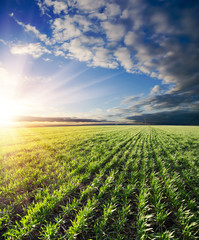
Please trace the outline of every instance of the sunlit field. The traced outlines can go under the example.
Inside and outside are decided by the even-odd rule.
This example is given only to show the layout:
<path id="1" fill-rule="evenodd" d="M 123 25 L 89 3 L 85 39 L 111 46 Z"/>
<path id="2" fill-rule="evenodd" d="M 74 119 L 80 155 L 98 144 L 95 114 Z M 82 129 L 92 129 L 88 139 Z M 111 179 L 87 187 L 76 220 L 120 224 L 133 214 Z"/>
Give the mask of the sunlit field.
<path id="1" fill-rule="evenodd" d="M 199 127 L 151 126 L 79 126 L 77 127 L 14 128 L 0 128 L 0 187 L 0 239 L 108 239 L 169 239 L 199 239 L 199 213 L 198 209 L 199 189 Z"/>

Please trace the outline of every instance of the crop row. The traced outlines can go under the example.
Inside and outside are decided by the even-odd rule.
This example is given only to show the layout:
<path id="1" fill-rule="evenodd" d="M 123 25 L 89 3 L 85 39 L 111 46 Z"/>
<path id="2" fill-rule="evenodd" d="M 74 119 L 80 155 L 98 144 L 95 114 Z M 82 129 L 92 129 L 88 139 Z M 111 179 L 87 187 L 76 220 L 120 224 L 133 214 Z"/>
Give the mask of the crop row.
<path id="1" fill-rule="evenodd" d="M 1 191 L 1 205 L 2 209 L 1 216 L 1 235 L 6 239 L 195 239 L 199 239 L 198 204 L 198 162 L 197 147 L 199 143 L 197 133 L 190 128 L 185 130 L 186 136 L 182 130 L 173 127 L 122 126 L 118 127 L 112 126 L 110 127 L 89 127 L 40 129 L 33 129 L 28 143 L 19 144 L 18 148 L 12 151 L 6 146 L 2 153 L 1 168 L 1 182 L 3 187 Z M 25 138 L 29 139 L 26 131 Z M 33 141 L 37 138 L 37 144 Z"/>

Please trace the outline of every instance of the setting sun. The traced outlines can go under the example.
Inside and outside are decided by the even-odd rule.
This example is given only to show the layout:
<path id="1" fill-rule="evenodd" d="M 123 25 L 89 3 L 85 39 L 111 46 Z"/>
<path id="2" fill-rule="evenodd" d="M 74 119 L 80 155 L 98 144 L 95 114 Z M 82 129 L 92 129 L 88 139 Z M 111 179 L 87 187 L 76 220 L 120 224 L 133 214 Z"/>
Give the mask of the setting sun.
<path id="1" fill-rule="evenodd" d="M 13 100 L 9 100 L 5 98 L 6 99 L 0 99 L 0 124 L 3 125 L 9 125 L 14 119 L 17 116 L 21 113 L 21 106 Z"/>

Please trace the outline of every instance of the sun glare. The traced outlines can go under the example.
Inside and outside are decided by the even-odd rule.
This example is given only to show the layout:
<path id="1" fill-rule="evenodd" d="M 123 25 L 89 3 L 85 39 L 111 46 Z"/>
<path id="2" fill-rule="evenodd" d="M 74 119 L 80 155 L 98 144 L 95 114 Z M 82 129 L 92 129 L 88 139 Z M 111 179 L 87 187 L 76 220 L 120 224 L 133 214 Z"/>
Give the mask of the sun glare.
<path id="1" fill-rule="evenodd" d="M 17 101 L 5 99 L 1 99 L 0 102 L 0 124 L 1 126 L 5 126 L 9 125 L 13 122 L 15 117 L 19 115 L 21 113 L 20 106 L 20 105 L 15 102 Z"/>

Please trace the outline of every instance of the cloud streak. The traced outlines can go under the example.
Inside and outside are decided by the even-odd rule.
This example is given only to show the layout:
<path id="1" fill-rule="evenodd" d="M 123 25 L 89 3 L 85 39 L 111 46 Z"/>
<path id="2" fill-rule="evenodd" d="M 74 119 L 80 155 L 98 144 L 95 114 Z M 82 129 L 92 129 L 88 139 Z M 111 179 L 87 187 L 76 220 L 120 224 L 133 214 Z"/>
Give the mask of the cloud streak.
<path id="1" fill-rule="evenodd" d="M 31 55 L 34 58 L 38 58 L 42 56 L 42 55 L 47 53 L 48 54 L 52 53 L 48 50 L 48 49 L 44 47 L 39 43 L 32 43 L 28 44 L 13 44 L 10 50 L 12 54 L 24 55 L 27 54 Z"/>
<path id="2" fill-rule="evenodd" d="M 51 45 L 51 43 L 46 34 L 43 34 L 38 31 L 35 26 L 33 26 L 29 24 L 25 24 L 17 20 L 14 16 L 15 15 L 12 15 L 17 23 L 19 25 L 23 27 L 26 32 L 32 32 L 35 36 L 38 39 L 43 42 L 47 45 Z"/>
<path id="3" fill-rule="evenodd" d="M 22 122 L 61 122 L 72 123 L 70 122 L 77 123 L 97 123 L 108 122 L 105 120 L 90 119 L 84 118 L 73 118 L 65 117 L 67 118 L 61 117 L 41 117 L 25 116 L 20 116 L 22 117 L 17 117 L 16 116 L 15 121 Z"/>

